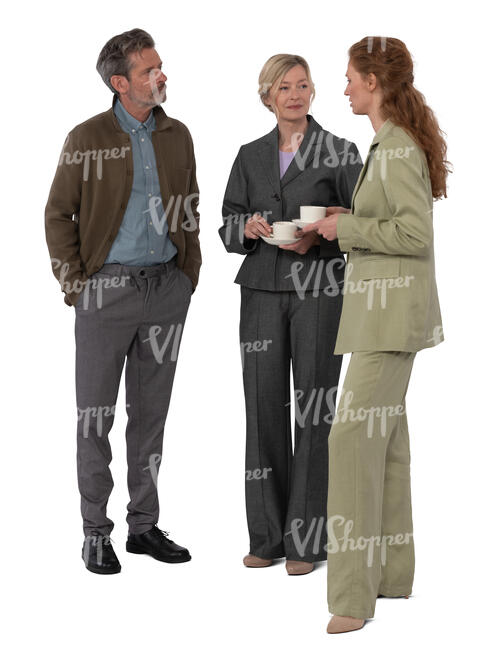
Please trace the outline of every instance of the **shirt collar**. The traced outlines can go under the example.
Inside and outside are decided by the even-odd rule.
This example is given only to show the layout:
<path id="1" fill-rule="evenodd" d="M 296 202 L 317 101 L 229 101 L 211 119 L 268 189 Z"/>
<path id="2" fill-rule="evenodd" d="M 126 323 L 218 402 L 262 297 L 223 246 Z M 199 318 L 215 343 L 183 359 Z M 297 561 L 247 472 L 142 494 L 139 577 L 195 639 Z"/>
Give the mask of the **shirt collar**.
<path id="1" fill-rule="evenodd" d="M 125 109 L 119 98 L 117 98 L 113 105 L 114 112 L 120 124 L 125 131 L 135 133 L 142 126 L 148 130 L 149 132 L 155 129 L 155 118 L 152 110 L 147 118 L 144 122 L 140 122 Z"/>

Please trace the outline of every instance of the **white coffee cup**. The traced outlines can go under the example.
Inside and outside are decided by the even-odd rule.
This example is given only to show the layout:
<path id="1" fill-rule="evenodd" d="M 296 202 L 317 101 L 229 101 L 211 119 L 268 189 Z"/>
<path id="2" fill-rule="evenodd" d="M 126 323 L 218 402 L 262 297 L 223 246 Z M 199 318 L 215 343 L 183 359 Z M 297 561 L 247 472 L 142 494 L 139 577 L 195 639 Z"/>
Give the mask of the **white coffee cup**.
<path id="1" fill-rule="evenodd" d="M 277 239 L 292 239 L 295 237 L 295 233 L 298 227 L 293 223 L 289 221 L 279 221 L 272 224 L 273 232 L 273 237 Z"/>
<path id="2" fill-rule="evenodd" d="M 301 221 L 305 222 L 312 223 L 318 220 L 326 217 L 326 207 L 316 206 L 300 206 L 300 217 Z"/>

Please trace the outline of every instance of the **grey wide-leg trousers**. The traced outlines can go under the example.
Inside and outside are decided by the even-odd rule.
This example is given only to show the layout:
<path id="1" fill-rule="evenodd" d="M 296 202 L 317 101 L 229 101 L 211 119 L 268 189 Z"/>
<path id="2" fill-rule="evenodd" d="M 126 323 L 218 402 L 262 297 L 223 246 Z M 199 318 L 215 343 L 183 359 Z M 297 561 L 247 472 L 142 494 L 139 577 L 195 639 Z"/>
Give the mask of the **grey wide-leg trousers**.
<path id="1" fill-rule="evenodd" d="M 241 286 L 240 340 L 246 407 L 246 475 L 245 486 L 247 518 L 250 540 L 250 553 L 263 558 L 285 557 L 292 560 L 315 561 L 326 559 L 326 507 L 328 480 L 328 437 L 334 413 L 342 356 L 333 354 L 342 304 L 342 295 L 328 295 L 324 292 L 307 291 L 302 298 L 296 291 L 271 292 Z M 294 386 L 293 410 L 295 414 L 294 452 L 291 447 L 290 375 L 292 363 Z"/>
<path id="2" fill-rule="evenodd" d="M 114 482 L 109 468 L 112 454 L 108 436 L 113 424 L 116 402 L 124 362 L 127 358 L 125 374 L 128 422 L 126 432 L 128 472 L 127 476 L 130 499 L 127 518 L 130 533 L 142 534 L 158 522 L 159 506 L 157 491 L 157 474 L 161 458 L 164 427 L 169 405 L 181 337 L 192 293 L 192 281 L 177 267 L 174 259 L 166 263 L 150 266 L 128 266 L 117 264 L 106 264 L 89 279 L 75 306 L 77 430 L 77 467 L 84 535 L 110 534 L 114 524 L 105 511 Z"/>

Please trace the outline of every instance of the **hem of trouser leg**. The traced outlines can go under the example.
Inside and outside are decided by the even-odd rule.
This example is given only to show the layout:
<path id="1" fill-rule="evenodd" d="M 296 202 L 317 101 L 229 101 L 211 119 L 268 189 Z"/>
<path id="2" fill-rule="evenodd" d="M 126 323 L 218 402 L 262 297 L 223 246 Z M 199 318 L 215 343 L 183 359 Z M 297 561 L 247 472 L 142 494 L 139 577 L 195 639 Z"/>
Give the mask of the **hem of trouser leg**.
<path id="1" fill-rule="evenodd" d="M 133 529 L 128 530 L 128 535 L 140 535 L 145 533 L 148 532 L 154 528 L 154 524 L 150 524 L 148 528 L 143 529 L 143 526 L 139 531 L 137 530 L 131 530 Z"/>
<path id="2" fill-rule="evenodd" d="M 410 586 L 400 587 L 396 587 L 388 588 L 381 586 L 378 591 L 379 595 L 390 597 L 408 596 L 412 594 L 412 589 Z"/>
<path id="3" fill-rule="evenodd" d="M 374 618 L 374 611 L 362 610 L 357 610 L 349 608 L 343 608 L 329 607 L 329 613 L 332 615 L 353 617 L 354 618 L 365 619 L 363 620 Z"/>
<path id="4" fill-rule="evenodd" d="M 285 557 L 285 553 L 279 554 L 273 554 L 275 553 L 270 554 L 268 553 L 264 554 L 260 552 L 251 550 L 249 552 L 250 555 L 253 555 L 262 559 L 269 559 L 271 560 L 276 559 L 280 559 Z"/>
<path id="5" fill-rule="evenodd" d="M 88 532 L 84 531 L 83 530 L 85 538 L 86 537 L 105 536 L 111 537 L 111 533 L 113 529 L 108 530 L 110 531 L 105 532 L 101 531 L 97 531 L 93 529 Z"/>

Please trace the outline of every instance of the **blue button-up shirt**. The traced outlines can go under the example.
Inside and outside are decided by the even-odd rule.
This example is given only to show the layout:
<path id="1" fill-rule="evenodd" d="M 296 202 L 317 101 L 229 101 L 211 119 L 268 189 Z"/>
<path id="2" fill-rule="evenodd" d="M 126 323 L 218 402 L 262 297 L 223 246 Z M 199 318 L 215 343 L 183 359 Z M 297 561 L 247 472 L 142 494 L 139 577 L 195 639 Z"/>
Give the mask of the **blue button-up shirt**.
<path id="1" fill-rule="evenodd" d="M 132 189 L 120 228 L 104 263 L 118 263 L 128 265 L 153 265 L 169 261 L 177 252 L 177 248 L 169 238 L 167 221 L 164 217 L 155 154 L 152 141 L 152 131 L 156 129 L 155 118 L 152 110 L 143 124 L 126 111 L 120 100 L 116 100 L 114 108 L 114 112 L 123 130 L 129 134 L 131 139 L 134 171 Z M 157 201 L 150 203 L 153 197 L 157 197 Z"/>

